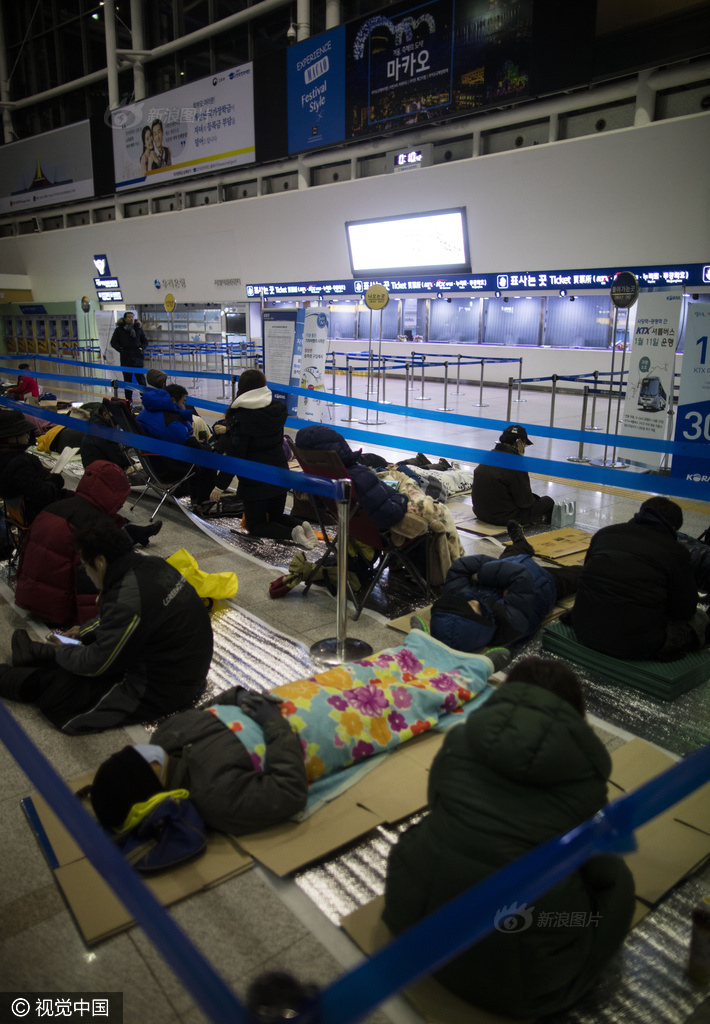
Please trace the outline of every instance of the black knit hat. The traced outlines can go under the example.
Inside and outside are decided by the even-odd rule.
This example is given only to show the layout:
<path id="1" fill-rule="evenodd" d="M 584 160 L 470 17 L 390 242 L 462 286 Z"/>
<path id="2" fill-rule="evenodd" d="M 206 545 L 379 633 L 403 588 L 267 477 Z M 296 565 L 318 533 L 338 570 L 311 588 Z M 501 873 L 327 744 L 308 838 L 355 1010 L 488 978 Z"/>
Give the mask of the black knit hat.
<path id="1" fill-rule="evenodd" d="M 35 429 L 18 410 L 10 409 L 2 409 L 0 412 L 0 438 L 11 438 L 30 433 Z"/>
<path id="2" fill-rule="evenodd" d="M 164 789 L 152 768 L 140 753 L 132 746 L 127 746 L 107 759 L 97 770 L 90 792 L 91 804 L 98 820 L 105 828 L 120 828 L 127 817 L 133 805 L 147 800 Z"/>
<path id="3" fill-rule="evenodd" d="M 503 432 L 500 436 L 499 442 L 513 446 L 518 440 L 522 440 L 526 446 L 530 446 L 534 443 L 529 440 L 525 427 L 518 424 L 510 424 Z"/>

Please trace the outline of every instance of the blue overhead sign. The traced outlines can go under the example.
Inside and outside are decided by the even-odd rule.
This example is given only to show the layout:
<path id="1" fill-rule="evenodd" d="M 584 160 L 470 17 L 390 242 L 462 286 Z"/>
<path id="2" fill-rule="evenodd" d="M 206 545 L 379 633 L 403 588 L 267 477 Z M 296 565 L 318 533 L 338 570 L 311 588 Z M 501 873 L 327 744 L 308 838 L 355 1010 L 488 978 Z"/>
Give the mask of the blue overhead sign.
<path id="1" fill-rule="evenodd" d="M 589 291 L 608 290 L 617 275 L 624 271 L 630 271 L 637 277 L 641 288 L 672 287 L 699 287 L 710 282 L 710 265 L 688 264 L 663 266 L 602 268 L 589 270 L 565 270 L 453 275 L 446 277 L 398 277 L 380 278 L 267 283 L 251 283 L 246 285 L 247 298 L 253 298 L 262 295 L 266 298 L 333 297 L 343 296 L 361 297 L 372 284 L 384 285 L 391 295 L 448 293 L 452 294 L 493 293 L 497 291 L 524 294 L 539 292 L 552 292 L 562 289 L 580 294 Z"/>

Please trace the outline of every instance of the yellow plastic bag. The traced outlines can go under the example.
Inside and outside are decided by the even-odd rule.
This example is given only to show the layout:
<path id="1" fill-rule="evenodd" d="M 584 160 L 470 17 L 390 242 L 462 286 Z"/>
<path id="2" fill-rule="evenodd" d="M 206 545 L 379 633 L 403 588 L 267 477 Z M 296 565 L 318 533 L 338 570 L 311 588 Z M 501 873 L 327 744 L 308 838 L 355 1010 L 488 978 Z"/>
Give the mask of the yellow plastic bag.
<path id="1" fill-rule="evenodd" d="M 203 600 L 212 601 L 232 598 L 237 594 L 238 586 L 238 580 L 235 573 L 226 571 L 215 573 L 210 573 L 200 570 L 196 560 L 186 549 L 182 548 L 165 560 L 172 566 L 178 570 L 192 585 Z"/>

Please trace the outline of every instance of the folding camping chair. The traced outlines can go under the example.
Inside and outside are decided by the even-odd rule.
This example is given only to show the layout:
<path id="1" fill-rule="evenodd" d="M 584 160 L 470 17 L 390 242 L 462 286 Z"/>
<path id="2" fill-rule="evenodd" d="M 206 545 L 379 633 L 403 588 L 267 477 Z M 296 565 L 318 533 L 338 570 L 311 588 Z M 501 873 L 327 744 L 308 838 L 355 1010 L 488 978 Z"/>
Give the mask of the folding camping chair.
<path id="1" fill-rule="evenodd" d="M 175 492 L 195 471 L 195 467 L 186 463 L 186 471 L 176 479 L 173 472 L 167 471 L 164 467 L 164 459 L 139 448 L 130 448 L 131 452 L 135 454 L 147 479 L 147 483 L 132 506 L 131 511 L 138 505 L 149 490 L 160 496 L 160 500 L 150 517 L 150 523 L 155 518 L 166 499 L 170 498 L 177 503 Z M 134 416 L 129 403 L 125 399 L 111 398 L 103 398 L 103 405 L 107 408 L 114 427 L 127 433 L 145 437 L 147 435 Z"/>
<path id="2" fill-rule="evenodd" d="M 387 568 L 399 566 L 405 569 L 428 603 L 434 599 L 428 579 L 429 549 L 429 531 L 399 546 L 394 544 L 391 531 L 378 529 L 370 517 L 360 505 L 355 486 L 338 453 L 334 451 L 308 451 L 297 448 L 287 437 L 290 448 L 304 473 L 333 480 L 349 480 L 351 484 L 351 495 L 348 510 L 348 541 L 355 549 L 363 564 L 367 565 L 367 585 L 362 594 L 356 594 L 348 581 L 348 595 L 356 609 L 355 620 L 359 616 L 367 600 Z M 337 520 L 340 506 L 338 502 L 329 498 L 320 498 L 316 501 L 313 496 L 309 495 L 317 516 L 320 528 L 326 544 L 326 551 L 314 566 L 319 569 L 329 557 L 337 556 L 337 540 L 329 538 L 323 522 L 320 502 Z M 419 550 L 423 556 L 426 569 L 425 578 L 411 557 Z M 376 556 L 373 562 L 369 562 L 363 551 L 364 546 L 374 549 Z M 309 590 L 311 583 L 306 580 L 305 593 Z"/>

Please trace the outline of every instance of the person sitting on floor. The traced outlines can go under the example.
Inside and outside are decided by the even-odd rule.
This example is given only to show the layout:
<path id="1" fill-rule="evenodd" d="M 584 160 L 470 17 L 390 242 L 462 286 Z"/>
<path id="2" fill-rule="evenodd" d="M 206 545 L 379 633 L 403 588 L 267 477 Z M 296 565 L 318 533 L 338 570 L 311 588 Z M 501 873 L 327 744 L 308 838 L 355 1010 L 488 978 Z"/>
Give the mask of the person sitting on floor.
<path id="1" fill-rule="evenodd" d="M 225 418 L 225 433 L 218 433 L 215 450 L 226 455 L 280 469 L 288 469 L 288 458 L 284 445 L 284 426 L 287 416 L 286 404 L 273 397 L 263 373 L 256 369 L 248 369 L 240 375 L 237 387 L 237 395 Z M 315 533 L 309 523 L 284 513 L 288 489 L 283 486 L 240 474 L 236 498 L 243 502 L 245 522 L 248 533 L 253 536 L 293 542 L 306 549 L 312 549 L 317 543 Z M 232 479 L 233 473 L 223 472 L 218 475 L 213 498 L 219 498 Z"/>
<path id="2" fill-rule="evenodd" d="M 682 510 L 674 501 L 662 496 L 654 496 L 643 502 L 638 512 L 627 522 L 604 527 L 593 536 L 584 561 L 574 607 L 569 617 L 579 642 L 592 649 L 617 658 L 674 660 L 705 645 L 708 640 L 709 624 L 707 614 L 697 609 L 699 599 L 689 552 L 676 538 L 684 520 Z"/>
<path id="3" fill-rule="evenodd" d="M 32 426 L 18 410 L 4 409 L 0 411 L 0 499 L 23 499 L 23 514 L 25 523 L 29 525 L 46 506 L 62 497 L 69 497 L 73 493 L 65 488 L 62 474 L 52 474 L 41 462 L 38 457 L 26 451 L 34 435 Z"/>
<path id="4" fill-rule="evenodd" d="M 81 641 L 75 645 L 32 642 L 25 630 L 16 630 L 12 639 L 12 666 L 0 664 L 0 697 L 35 704 L 55 726 L 70 735 L 92 733 L 129 724 L 151 721 L 190 706 L 203 694 L 212 656 L 213 640 L 210 616 L 194 588 L 180 573 L 162 559 L 134 553 L 128 536 L 114 526 L 100 525 L 77 531 L 76 543 L 84 570 L 100 592 L 99 615 L 85 625 L 68 630 L 66 636 Z"/>
<path id="5" fill-rule="evenodd" d="M 397 935 L 534 848 L 581 825 L 606 805 L 611 759 L 602 741 L 585 721 L 582 689 L 578 678 L 560 662 L 528 657 L 514 665 L 503 685 L 461 725 L 448 732 L 430 770 L 428 790 L 429 815 L 405 832 L 390 852 L 386 873 L 384 922 Z M 434 973 L 437 980 L 457 996 L 482 1009 L 508 1017 L 533 1018 L 566 1010 L 590 989 L 627 934 L 634 909 L 634 885 L 631 872 L 619 856 L 599 854 L 553 886 L 530 906 L 513 904 L 497 912 L 494 931 Z"/>
<path id="6" fill-rule="evenodd" d="M 513 542 L 498 559 L 485 555 L 464 556 L 453 563 L 447 575 L 442 595 L 432 605 L 430 631 L 435 638 L 458 650 L 475 651 L 487 645 L 505 645 L 520 644 L 534 635 L 557 601 L 576 592 L 581 567 L 545 568 L 534 561 L 534 549 L 525 538 L 520 524 L 509 522 L 508 531 Z"/>
<path id="7" fill-rule="evenodd" d="M 118 513 L 130 493 L 130 484 L 124 472 L 112 463 L 99 460 L 88 466 L 73 495 L 50 504 L 35 518 L 23 543 L 19 557 L 15 603 L 39 619 L 62 627 L 81 624 L 95 617 L 98 592 L 82 569 L 74 541 L 76 531 L 92 525 L 123 528 L 132 543 L 147 546 L 164 524 L 159 520 L 148 527 L 130 523 Z"/>
<path id="8" fill-rule="evenodd" d="M 481 463 L 474 469 L 472 491 L 472 503 L 475 516 L 485 522 L 495 525 L 506 525 L 508 521 L 514 520 L 524 526 L 550 523 L 554 501 L 551 497 L 536 495 L 531 488 L 529 474 L 524 470 Z M 512 423 L 503 432 L 492 451 L 520 456 L 524 455 L 526 447 L 532 445 L 524 426 Z"/>
<path id="9" fill-rule="evenodd" d="M 80 457 L 85 470 L 93 463 L 100 460 L 110 462 L 122 470 L 130 477 L 136 479 L 136 469 L 122 446 L 117 442 L 91 432 L 86 432 L 82 436 L 80 448 Z M 102 403 L 90 416 L 89 424 L 113 429 L 114 425 L 109 411 L 106 405 Z"/>
<path id="10" fill-rule="evenodd" d="M 402 645 L 361 660 L 279 686 L 265 697 L 234 686 L 202 707 L 170 716 L 152 735 L 150 748 L 127 748 L 104 763 L 97 772 L 90 795 L 98 818 L 107 828 L 120 828 L 132 805 L 166 789 L 185 788 L 208 826 L 236 836 L 273 825 L 304 809 L 309 784 L 379 753 L 389 750 L 435 726 L 442 717 L 455 713 L 484 689 L 490 674 L 510 661 L 509 651 L 500 650 L 485 656 L 456 654 L 417 631 L 410 633 Z M 160 780 L 150 775 L 136 757 L 136 751 L 151 764 L 156 763 Z"/>
<path id="11" fill-rule="evenodd" d="M 18 381 L 16 385 L 8 389 L 6 393 L 7 397 L 19 402 L 22 401 L 32 405 L 39 405 L 39 387 L 37 379 L 32 376 L 18 374 Z M 18 365 L 18 370 L 29 370 L 31 366 L 27 363 L 22 363 Z"/>
<path id="12" fill-rule="evenodd" d="M 136 419 L 148 436 L 161 440 L 194 448 L 208 450 L 193 435 L 193 410 L 186 406 L 187 390 L 179 384 L 171 384 L 164 388 L 150 387 L 143 392 L 143 407 Z M 178 493 L 188 493 L 194 506 L 201 506 L 208 500 L 216 482 L 217 470 L 195 464 L 192 475 Z M 151 455 L 151 459 L 159 471 L 166 474 L 167 479 L 180 479 L 187 471 L 189 462 L 162 456 Z"/>

